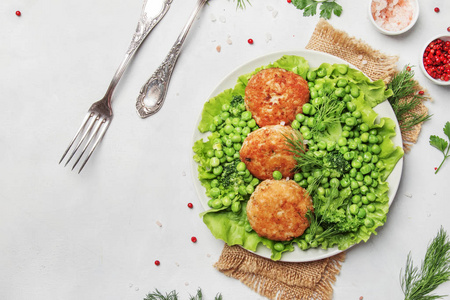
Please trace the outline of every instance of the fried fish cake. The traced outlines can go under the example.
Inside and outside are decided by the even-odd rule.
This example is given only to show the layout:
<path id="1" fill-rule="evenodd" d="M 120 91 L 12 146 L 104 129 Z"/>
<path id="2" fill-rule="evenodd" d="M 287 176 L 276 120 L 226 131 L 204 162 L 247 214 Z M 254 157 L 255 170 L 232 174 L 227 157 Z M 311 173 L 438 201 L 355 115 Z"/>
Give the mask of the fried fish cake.
<path id="1" fill-rule="evenodd" d="M 270 68 L 259 71 L 251 77 L 245 90 L 245 101 L 246 109 L 251 112 L 257 124 L 261 127 L 269 125 L 285 124 L 288 125 L 293 121 L 298 113 L 302 113 L 302 106 L 309 101 L 310 97 L 309 88 L 306 80 L 299 75 L 281 68 Z"/>
<path id="2" fill-rule="evenodd" d="M 294 175 L 294 169 L 296 166 L 296 161 L 287 143 L 286 137 L 293 138 L 296 136 L 294 131 L 290 126 L 270 125 L 259 129 L 250 133 L 245 139 L 240 150 L 240 160 L 245 163 L 247 168 L 251 174 L 261 180 L 272 179 L 274 171 L 280 171 L 285 179 Z"/>
<path id="3" fill-rule="evenodd" d="M 296 237 L 301 236 L 310 225 L 306 215 L 309 210 L 313 211 L 312 199 L 304 188 L 300 187 L 294 180 L 265 180 L 258 185 L 247 204 L 247 216 L 251 226 L 258 235 L 276 241 L 289 241 Z"/>

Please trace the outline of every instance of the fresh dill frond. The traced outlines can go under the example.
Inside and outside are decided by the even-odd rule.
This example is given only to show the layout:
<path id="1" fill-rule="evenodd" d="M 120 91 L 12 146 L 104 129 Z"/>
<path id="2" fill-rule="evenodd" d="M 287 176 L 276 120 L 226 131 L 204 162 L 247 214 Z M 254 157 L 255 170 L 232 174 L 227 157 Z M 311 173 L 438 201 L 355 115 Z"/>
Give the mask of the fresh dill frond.
<path id="1" fill-rule="evenodd" d="M 344 102 L 340 101 L 332 94 L 327 94 L 322 97 L 322 103 L 318 105 L 317 110 L 315 117 L 316 121 L 311 131 L 313 135 L 319 134 L 323 135 L 326 129 L 330 126 L 340 121 L 340 117 L 344 108 Z"/>
<path id="2" fill-rule="evenodd" d="M 432 292 L 441 284 L 450 280 L 450 242 L 446 231 L 441 227 L 437 235 L 433 239 L 429 245 L 426 252 L 425 257 L 421 264 L 420 269 L 414 265 L 411 257 L 411 253 L 408 254 L 405 270 L 403 275 L 401 278 L 401 284 L 402 290 L 405 296 L 405 300 L 426 300 L 441 299 L 446 296 L 429 294 Z"/>
<path id="3" fill-rule="evenodd" d="M 432 117 L 427 112 L 420 114 L 414 113 L 414 109 L 426 98 L 417 92 L 417 83 L 414 79 L 414 72 L 408 64 L 403 70 L 396 74 L 388 84 L 387 88 L 392 90 L 393 94 L 388 100 L 394 111 L 399 122 L 401 131 L 403 132 L 412 130 L 415 126 L 430 119 Z"/>
<path id="4" fill-rule="evenodd" d="M 146 300 L 178 300 L 178 295 L 175 290 L 174 290 L 169 293 L 167 293 L 164 295 L 157 289 L 155 289 L 155 291 L 151 293 L 147 294 L 147 296 L 143 299 Z"/>
<path id="5" fill-rule="evenodd" d="M 171 292 L 164 295 L 157 289 L 155 289 L 155 291 L 147 295 L 143 300 L 178 300 L 178 295 L 175 290 L 171 291 Z M 196 295 L 192 296 L 193 295 L 189 295 L 189 300 L 203 300 L 203 296 L 202 292 L 200 288 L 198 288 Z M 222 296 L 220 293 L 215 296 L 214 300 L 223 300 Z"/>
<path id="6" fill-rule="evenodd" d="M 247 3 L 251 5 L 250 0 L 236 0 L 237 4 L 237 8 L 241 9 L 245 9 L 246 7 L 246 5 Z"/>
<path id="7" fill-rule="evenodd" d="M 289 147 L 289 151 L 294 154 L 294 158 L 296 161 L 296 169 L 297 171 L 323 167 L 323 160 L 316 157 L 310 152 L 308 152 L 305 144 L 304 140 L 300 131 L 294 129 L 294 134 L 290 136 L 285 136 L 287 144 Z"/>

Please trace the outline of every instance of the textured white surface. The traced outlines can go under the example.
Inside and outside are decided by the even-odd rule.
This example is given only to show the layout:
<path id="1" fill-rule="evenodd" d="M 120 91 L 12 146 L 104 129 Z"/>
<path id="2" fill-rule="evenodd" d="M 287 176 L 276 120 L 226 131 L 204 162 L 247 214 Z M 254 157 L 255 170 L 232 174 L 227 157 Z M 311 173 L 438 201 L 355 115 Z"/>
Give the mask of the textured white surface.
<path id="1" fill-rule="evenodd" d="M 264 299 L 236 280 L 226 277 L 212 267 L 219 257 L 224 243 L 213 238 L 198 216 L 202 209 L 196 195 L 190 170 L 191 140 L 197 118 L 207 97 L 220 80 L 238 66 L 258 56 L 281 50 L 304 49 L 319 17 L 303 17 L 299 11 L 285 1 L 256 0 L 244 11 L 236 10 L 234 1 L 214 0 L 204 7 L 189 36 L 175 69 L 165 105 L 157 115 L 145 120 L 137 116 L 134 106 L 140 88 L 166 55 L 184 25 L 196 0 L 174 0 L 172 7 L 138 52 L 116 91 L 113 104 L 114 119 L 102 143 L 80 175 L 56 164 L 91 103 L 103 95 L 131 40 L 142 5 L 141 1 L 5 0 L 0 2 L 0 89 L 1 93 L 0 176 L 0 300 L 37 299 L 141 299 L 156 288 L 164 292 L 176 289 L 183 300 L 201 287 L 207 300 L 219 292 L 227 299 Z M 445 122 L 450 120 L 449 88 L 431 84 L 415 66 L 416 77 L 435 99 L 427 105 L 434 117 L 424 125 L 418 142 L 405 157 L 402 181 L 385 226 L 368 242 L 351 249 L 334 286 L 334 299 L 403 299 L 398 277 L 410 250 L 416 263 L 422 259 L 427 245 L 441 225 L 450 232 L 449 161 L 436 176 L 433 169 L 441 162 L 442 155 L 428 144 L 429 134 L 441 134 Z M 450 3 L 434 0 L 421 1 L 421 14 L 415 27 L 404 35 L 393 37 L 380 34 L 369 22 L 366 1 L 339 0 L 344 9 L 341 17 L 332 17 L 330 24 L 366 42 L 385 53 L 400 56 L 399 68 L 409 63 L 418 67 L 422 44 L 431 37 L 446 31 L 450 14 Z M 441 294 L 450 294 L 450 282 L 435 291 Z M 192 210 L 186 206 L 190 201 L 195 205 Z M 193 235 L 199 240 L 194 244 L 190 240 Z M 442 10 L 437 14 L 432 10 L 437 6 Z M 23 12 L 21 18 L 15 15 L 16 10 Z M 255 40 L 253 46 L 247 43 L 248 38 Z M 161 266 L 154 266 L 155 260 L 161 260 Z"/>

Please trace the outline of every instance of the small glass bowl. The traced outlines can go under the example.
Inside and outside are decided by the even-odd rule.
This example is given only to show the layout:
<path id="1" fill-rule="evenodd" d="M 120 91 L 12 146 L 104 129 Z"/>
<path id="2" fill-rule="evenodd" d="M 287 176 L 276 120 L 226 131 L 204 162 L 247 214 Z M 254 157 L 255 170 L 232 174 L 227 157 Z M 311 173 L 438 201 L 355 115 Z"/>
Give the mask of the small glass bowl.
<path id="1" fill-rule="evenodd" d="M 420 67 L 426 77 L 431 81 L 436 84 L 446 86 L 450 86 L 450 80 L 448 81 L 444 81 L 439 79 L 435 79 L 429 75 L 425 69 L 424 63 L 423 60 L 423 53 L 424 55 L 426 49 L 430 43 L 438 39 L 440 39 L 444 41 L 450 41 L 450 35 L 438 35 L 427 41 L 422 48 L 420 54 Z"/>
<path id="2" fill-rule="evenodd" d="M 369 19 L 370 19 L 372 23 L 378 31 L 386 35 L 399 35 L 404 33 L 408 31 L 414 26 L 418 19 L 419 15 L 419 1 L 417 0 L 409 0 L 414 7 L 414 12 L 413 17 L 409 25 L 403 29 L 398 31 L 391 31 L 384 29 L 377 24 L 374 19 L 372 13 L 372 1 L 369 2 L 369 6 L 368 10 L 369 14 Z"/>

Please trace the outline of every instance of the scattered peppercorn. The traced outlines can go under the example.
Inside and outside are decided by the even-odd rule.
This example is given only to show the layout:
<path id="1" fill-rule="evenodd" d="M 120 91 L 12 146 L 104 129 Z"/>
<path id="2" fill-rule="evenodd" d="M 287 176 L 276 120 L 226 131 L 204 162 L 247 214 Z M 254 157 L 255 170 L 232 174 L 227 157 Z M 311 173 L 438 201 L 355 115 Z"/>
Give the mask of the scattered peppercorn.
<path id="1" fill-rule="evenodd" d="M 15 13 L 17 16 L 21 16 L 21 12 L 20 11 L 16 11 Z"/>
<path id="2" fill-rule="evenodd" d="M 447 29 L 448 32 L 450 32 L 450 25 Z"/>
<path id="3" fill-rule="evenodd" d="M 157 266 L 161 265 L 160 264 L 160 261 L 159 260 L 155 260 L 154 264 Z"/>
<path id="4" fill-rule="evenodd" d="M 436 13 L 439 13 L 440 11 L 439 7 L 435 7 L 434 10 Z"/>
<path id="5" fill-rule="evenodd" d="M 248 43 L 251 44 L 255 43 L 254 42 L 253 39 L 248 39 Z"/>
<path id="6" fill-rule="evenodd" d="M 196 237 L 192 237 L 191 240 L 194 244 L 195 243 L 197 242 L 197 238 Z"/>
<path id="7" fill-rule="evenodd" d="M 422 90 L 421 90 L 417 93 L 420 95 L 424 95 L 424 91 Z"/>
<path id="8" fill-rule="evenodd" d="M 287 0 L 288 3 L 291 3 L 293 1 L 291 0 Z"/>
<path id="9" fill-rule="evenodd" d="M 188 208 L 193 208 L 193 204 L 191 203 L 189 203 L 187 204 Z"/>

